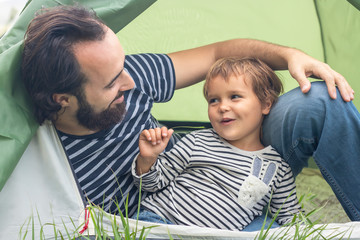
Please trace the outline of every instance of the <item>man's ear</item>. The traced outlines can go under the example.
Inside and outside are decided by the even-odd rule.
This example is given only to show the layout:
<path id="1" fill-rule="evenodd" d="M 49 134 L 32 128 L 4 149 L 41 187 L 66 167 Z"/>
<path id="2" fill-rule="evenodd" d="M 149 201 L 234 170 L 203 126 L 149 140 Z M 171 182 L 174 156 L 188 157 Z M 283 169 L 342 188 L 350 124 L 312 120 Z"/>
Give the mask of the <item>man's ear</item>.
<path id="1" fill-rule="evenodd" d="M 264 116 L 265 115 L 269 114 L 270 110 L 272 106 L 272 100 L 271 102 L 268 98 L 264 104 L 263 103 L 263 108 L 262 112 Z"/>
<path id="2" fill-rule="evenodd" d="M 70 100 L 72 96 L 73 95 L 65 94 L 59 94 L 55 93 L 54 95 L 53 93 L 53 97 L 52 95 L 54 101 L 58 103 L 63 107 L 66 107 L 70 105 Z"/>

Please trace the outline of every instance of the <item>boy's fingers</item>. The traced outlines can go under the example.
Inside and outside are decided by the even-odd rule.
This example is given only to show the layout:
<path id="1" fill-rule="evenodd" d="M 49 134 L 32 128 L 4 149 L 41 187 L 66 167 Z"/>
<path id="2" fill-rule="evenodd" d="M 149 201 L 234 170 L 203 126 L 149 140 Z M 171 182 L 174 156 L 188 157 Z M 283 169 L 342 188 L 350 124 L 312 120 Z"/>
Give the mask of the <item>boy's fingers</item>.
<path id="1" fill-rule="evenodd" d="M 169 140 L 172 135 L 174 131 L 173 129 L 167 129 L 167 127 L 162 127 L 161 130 L 163 139 L 165 139 Z"/>
<path id="2" fill-rule="evenodd" d="M 170 138 L 174 131 L 173 129 L 169 129 L 168 132 L 168 134 L 169 138 Z"/>
<path id="3" fill-rule="evenodd" d="M 167 129 L 167 135 L 164 137 L 163 138 L 164 143 L 167 145 L 174 131 L 173 129 L 169 129 L 168 131 Z"/>
<path id="4" fill-rule="evenodd" d="M 162 137 L 167 137 L 168 133 L 168 131 L 167 127 L 163 126 L 161 129 L 161 133 Z"/>
<path id="5" fill-rule="evenodd" d="M 146 139 L 146 140 L 151 141 L 151 136 L 149 130 L 143 130 L 142 133 L 143 137 L 147 138 Z"/>
<path id="6" fill-rule="evenodd" d="M 149 129 L 147 130 L 143 130 L 142 134 L 146 139 L 152 143 L 152 145 L 156 145 L 161 143 L 163 141 L 167 144 L 174 131 L 173 129 L 168 129 L 165 127 L 160 128 Z"/>
<path id="7" fill-rule="evenodd" d="M 154 129 L 150 129 L 148 130 L 150 134 L 150 140 L 154 146 L 156 143 L 156 133 Z"/>
<path id="8" fill-rule="evenodd" d="M 155 143 L 159 144 L 160 143 L 162 139 L 162 134 L 160 133 L 162 133 L 160 128 L 156 128 L 154 129 L 156 138 L 153 142 L 153 144 L 155 140 Z"/>

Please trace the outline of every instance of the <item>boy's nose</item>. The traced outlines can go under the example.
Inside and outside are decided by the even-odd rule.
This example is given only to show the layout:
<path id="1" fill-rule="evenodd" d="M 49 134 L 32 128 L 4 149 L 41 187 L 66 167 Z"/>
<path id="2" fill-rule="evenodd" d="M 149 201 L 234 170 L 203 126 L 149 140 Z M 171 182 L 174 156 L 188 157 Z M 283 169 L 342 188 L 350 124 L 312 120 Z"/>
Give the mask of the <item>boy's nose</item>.
<path id="1" fill-rule="evenodd" d="M 230 108 L 228 104 L 224 103 L 221 103 L 219 107 L 220 112 L 224 112 L 229 111 Z"/>

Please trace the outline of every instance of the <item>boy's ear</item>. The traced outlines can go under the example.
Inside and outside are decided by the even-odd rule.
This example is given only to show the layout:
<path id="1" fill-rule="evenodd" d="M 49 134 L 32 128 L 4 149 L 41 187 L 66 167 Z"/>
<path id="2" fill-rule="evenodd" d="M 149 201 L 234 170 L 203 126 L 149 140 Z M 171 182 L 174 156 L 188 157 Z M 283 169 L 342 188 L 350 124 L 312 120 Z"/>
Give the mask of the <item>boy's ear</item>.
<path id="1" fill-rule="evenodd" d="M 54 95 L 53 93 L 53 97 L 52 95 L 54 101 L 58 103 L 63 107 L 65 107 L 69 106 L 70 102 L 70 99 L 72 95 L 66 94 L 59 94 L 55 93 Z"/>
<path id="2" fill-rule="evenodd" d="M 262 112 L 264 116 L 265 115 L 269 114 L 270 110 L 272 106 L 272 102 L 269 100 L 265 100 L 267 101 L 263 104 L 263 108 Z"/>

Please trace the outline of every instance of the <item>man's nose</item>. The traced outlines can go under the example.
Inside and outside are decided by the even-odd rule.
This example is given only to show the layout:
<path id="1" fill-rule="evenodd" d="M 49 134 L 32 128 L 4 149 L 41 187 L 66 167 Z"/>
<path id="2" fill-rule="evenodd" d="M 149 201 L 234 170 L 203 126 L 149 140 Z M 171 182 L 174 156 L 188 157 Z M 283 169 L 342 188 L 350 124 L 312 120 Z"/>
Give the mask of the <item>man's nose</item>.
<path id="1" fill-rule="evenodd" d="M 130 90 L 130 89 L 134 88 L 135 84 L 134 80 L 132 78 L 128 73 L 127 71 L 124 71 L 124 78 L 123 83 L 119 90 L 122 91 Z"/>

